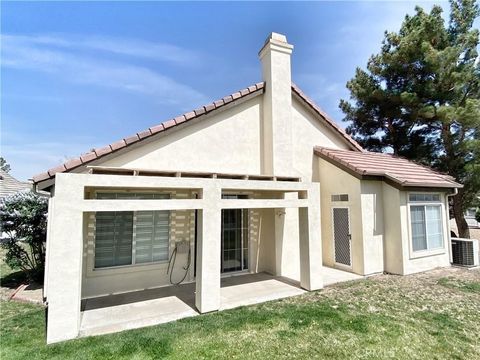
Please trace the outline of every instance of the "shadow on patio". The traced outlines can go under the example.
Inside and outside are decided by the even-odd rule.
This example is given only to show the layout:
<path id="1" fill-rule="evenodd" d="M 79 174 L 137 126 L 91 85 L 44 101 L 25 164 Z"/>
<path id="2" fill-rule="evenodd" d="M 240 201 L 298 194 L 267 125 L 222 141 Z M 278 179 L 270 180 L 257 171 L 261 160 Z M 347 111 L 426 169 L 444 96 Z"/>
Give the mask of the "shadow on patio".
<path id="1" fill-rule="evenodd" d="M 104 334 L 164 323 L 188 317 L 199 315 L 195 307 L 195 282 L 176 286 L 170 286 L 82 300 L 82 313 L 80 331 L 80 336 L 87 336 Z M 284 278 L 274 276 L 264 273 L 247 274 L 225 277 L 221 279 L 221 303 L 220 310 L 229 309 L 304 294 L 304 290 L 300 288 L 298 283 Z M 361 278 L 360 276 L 329 268 L 324 268 L 325 277 L 324 279 L 325 285 Z"/>

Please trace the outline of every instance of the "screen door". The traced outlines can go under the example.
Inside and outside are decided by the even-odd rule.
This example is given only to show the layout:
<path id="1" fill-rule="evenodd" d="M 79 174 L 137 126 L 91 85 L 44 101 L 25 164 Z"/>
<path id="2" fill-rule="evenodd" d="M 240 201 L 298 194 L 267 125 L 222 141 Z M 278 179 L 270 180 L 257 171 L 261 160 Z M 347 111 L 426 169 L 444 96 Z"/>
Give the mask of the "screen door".
<path id="1" fill-rule="evenodd" d="M 343 207 L 334 207 L 333 210 L 333 223 L 334 241 L 335 263 L 347 266 L 351 266 L 351 236 L 349 226 L 349 208 Z"/>

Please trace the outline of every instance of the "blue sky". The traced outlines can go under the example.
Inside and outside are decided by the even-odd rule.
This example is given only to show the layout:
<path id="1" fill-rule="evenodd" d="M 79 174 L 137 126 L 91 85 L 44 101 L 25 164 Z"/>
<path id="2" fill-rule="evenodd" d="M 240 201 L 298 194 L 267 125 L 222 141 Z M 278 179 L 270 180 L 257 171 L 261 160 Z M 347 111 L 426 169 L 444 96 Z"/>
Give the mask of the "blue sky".
<path id="1" fill-rule="evenodd" d="M 120 2 L 53 2 L 49 3 L 1 2 L 1 153 L 11 165 L 13 175 L 23 180 L 93 148 L 105 145 L 262 80 L 257 53 L 268 34 L 273 31 L 284 33 L 295 47 L 292 60 L 292 77 L 295 82 L 342 126 L 342 114 L 338 108 L 339 99 L 349 97 L 344 84 L 353 76 L 356 65 L 364 68 L 370 55 L 378 51 L 385 30 L 397 31 L 406 13 L 413 13 L 416 3 L 429 10 L 434 2 L 328 2 L 300 3 L 296 2 L 264 3 L 181 2 L 177 3 L 155 2 L 136 3 Z M 446 9 L 449 3 L 437 1 Z"/>

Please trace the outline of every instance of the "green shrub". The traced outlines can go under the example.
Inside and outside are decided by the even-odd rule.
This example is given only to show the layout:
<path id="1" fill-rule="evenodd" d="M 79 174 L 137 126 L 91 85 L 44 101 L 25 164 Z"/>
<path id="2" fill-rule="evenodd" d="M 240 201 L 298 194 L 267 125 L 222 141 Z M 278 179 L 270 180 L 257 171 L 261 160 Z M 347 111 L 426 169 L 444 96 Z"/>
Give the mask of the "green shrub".
<path id="1" fill-rule="evenodd" d="M 29 192 L 27 193 L 18 193 L 4 199 L 0 202 L 0 223 L 4 238 L 1 245 L 6 250 L 5 261 L 12 269 L 23 270 L 29 279 L 43 284 L 43 279 L 45 259 L 46 233 L 48 202 L 47 198 Z"/>

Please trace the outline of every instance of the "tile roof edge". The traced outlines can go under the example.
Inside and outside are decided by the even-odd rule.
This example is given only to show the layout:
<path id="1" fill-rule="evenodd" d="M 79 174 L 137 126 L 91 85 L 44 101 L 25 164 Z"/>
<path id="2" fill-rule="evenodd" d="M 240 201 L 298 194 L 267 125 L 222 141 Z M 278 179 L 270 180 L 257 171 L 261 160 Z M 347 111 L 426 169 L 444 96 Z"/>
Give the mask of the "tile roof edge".
<path id="1" fill-rule="evenodd" d="M 319 115 L 325 120 L 328 125 L 329 125 L 354 147 L 357 151 L 364 151 L 361 145 L 357 142 L 349 135 L 337 124 L 335 122 L 332 118 L 330 118 L 328 114 L 324 111 L 310 98 L 294 83 L 292 82 L 291 89 L 303 100 Z"/>
<path id="2" fill-rule="evenodd" d="M 378 173 L 370 172 L 366 170 L 362 170 L 332 154 L 331 151 L 344 152 L 350 151 L 352 150 L 337 149 L 315 145 L 314 148 L 314 153 L 318 155 L 321 154 L 361 175 L 368 175 L 385 177 L 405 187 L 418 186 L 418 184 L 410 182 L 406 180 L 402 180 L 386 171 L 383 173 Z M 463 184 L 459 183 L 450 175 L 441 173 L 427 166 L 405 158 L 400 156 L 384 153 L 380 153 L 363 150 L 362 154 L 378 154 L 389 155 L 394 158 L 398 159 L 402 159 L 424 168 L 435 174 L 442 178 L 445 182 L 450 183 L 452 188 L 464 188 Z M 431 185 L 424 184 L 424 186 L 431 187 L 436 187 L 432 181 Z M 356 150 L 352 152 L 358 153 Z"/>
<path id="3" fill-rule="evenodd" d="M 72 159 L 60 165 L 33 176 L 32 180 L 34 184 L 53 178 L 56 173 L 69 171 L 87 164 L 104 156 L 110 154 L 137 142 L 174 127 L 212 112 L 230 103 L 254 93 L 264 90 L 265 82 L 259 82 L 255 84 L 226 96 L 218 100 L 211 102 L 196 109 L 148 128 L 133 135 L 124 138 L 107 145 L 93 150 Z"/>

